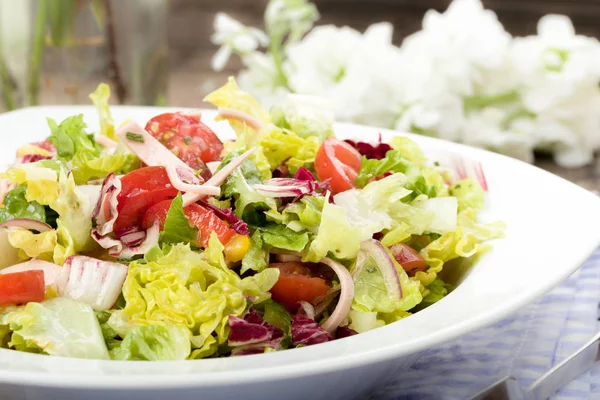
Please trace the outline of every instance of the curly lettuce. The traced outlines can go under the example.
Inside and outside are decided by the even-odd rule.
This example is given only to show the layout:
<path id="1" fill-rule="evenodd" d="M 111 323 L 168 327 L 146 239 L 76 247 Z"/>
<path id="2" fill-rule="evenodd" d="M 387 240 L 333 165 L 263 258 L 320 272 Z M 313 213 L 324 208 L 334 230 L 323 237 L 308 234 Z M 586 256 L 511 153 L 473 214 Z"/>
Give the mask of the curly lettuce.
<path id="1" fill-rule="evenodd" d="M 108 323 L 120 336 L 124 337 L 138 326 L 175 326 L 187 329 L 192 350 L 189 358 L 200 358 L 207 357 L 215 353 L 218 347 L 226 342 L 228 335 L 228 327 L 227 323 L 229 315 L 240 316 L 246 308 L 246 297 L 252 297 L 257 303 L 270 297 L 268 291 L 278 279 L 278 273 L 268 269 L 249 278 L 242 279 L 226 266 L 223 256 L 223 246 L 213 233 L 208 248 L 202 253 L 192 251 L 188 245 L 178 244 L 161 250 L 157 248 L 147 254 L 145 260 L 132 262 L 129 267 L 129 273 L 123 286 L 124 308 L 113 313 Z"/>

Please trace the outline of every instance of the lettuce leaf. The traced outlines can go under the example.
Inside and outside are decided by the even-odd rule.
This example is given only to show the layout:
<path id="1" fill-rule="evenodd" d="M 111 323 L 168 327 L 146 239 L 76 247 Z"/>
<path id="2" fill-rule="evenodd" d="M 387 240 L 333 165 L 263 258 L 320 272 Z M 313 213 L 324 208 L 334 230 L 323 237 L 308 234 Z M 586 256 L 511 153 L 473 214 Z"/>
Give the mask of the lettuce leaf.
<path id="1" fill-rule="evenodd" d="M 67 118 L 58 125 L 54 119 L 47 118 L 47 122 L 50 128 L 51 135 L 49 139 L 56 148 L 59 159 L 66 160 L 73 160 L 76 156 L 80 159 L 89 159 L 99 156 L 101 148 L 94 139 L 92 135 L 85 133 L 86 125 L 83 119 L 83 114 L 79 114 Z"/>
<path id="2" fill-rule="evenodd" d="M 234 206 L 235 214 L 246 222 L 251 223 L 256 221 L 250 221 L 249 214 L 255 213 L 258 210 L 263 211 L 277 208 L 277 203 L 275 199 L 266 196 L 253 189 L 239 167 L 230 175 L 224 185 L 223 194 L 226 197 L 233 197 L 235 200 Z"/>
<path id="3" fill-rule="evenodd" d="M 319 138 L 314 136 L 303 138 L 291 131 L 278 128 L 271 126 L 271 130 L 263 135 L 259 143 L 272 170 L 273 169 L 284 163 L 288 168 L 291 174 L 294 174 L 301 166 L 314 171 L 314 161 L 321 142 Z"/>
<path id="4" fill-rule="evenodd" d="M 269 252 L 264 247 L 264 243 L 262 239 L 260 230 L 256 230 L 251 237 L 251 243 L 250 248 L 243 258 L 240 273 L 243 274 L 249 270 L 260 272 L 268 266 L 269 260 Z"/>
<path id="5" fill-rule="evenodd" d="M 308 233 L 299 233 L 292 230 L 285 226 L 277 224 L 269 224 L 269 225 L 259 228 L 263 242 L 272 247 L 285 250 L 300 252 L 304 249 L 308 242 Z"/>
<path id="6" fill-rule="evenodd" d="M 383 324 L 388 324 L 410 315 L 408 311 L 412 309 L 422 301 L 419 281 L 411 280 L 401 266 L 394 262 L 399 277 L 402 290 L 402 298 L 398 300 L 390 299 L 382 276 L 378 269 L 372 265 L 373 260 L 367 260 L 367 266 L 358 276 L 355 280 L 355 293 L 352 306 L 354 313 L 351 317 L 351 328 L 360 333 L 374 328 Z"/>
<path id="7" fill-rule="evenodd" d="M 109 102 L 110 94 L 111 96 L 110 86 L 104 83 L 100 83 L 94 92 L 89 95 L 89 96 L 96 108 L 99 116 L 101 131 L 100 129 L 100 134 L 105 136 L 114 141 L 118 141 L 118 138 L 115 132 L 114 123 L 110 111 Z"/>
<path id="8" fill-rule="evenodd" d="M 478 210 L 483 210 L 485 203 L 485 194 L 479 183 L 472 178 L 467 178 L 453 184 L 450 189 L 451 195 L 456 197 L 458 201 L 458 208 L 459 212 L 471 209 Z"/>
<path id="9" fill-rule="evenodd" d="M 10 220 L 19 218 L 23 218 L 37 220 L 42 222 L 46 222 L 46 215 L 44 207 L 35 201 L 27 202 L 26 195 L 27 189 L 25 185 L 20 185 L 20 186 L 8 192 L 4 200 L 3 206 L 0 210 L 0 223 Z"/>
<path id="10" fill-rule="evenodd" d="M 113 349 L 110 353 L 112 359 L 119 360 L 142 360 L 149 361 L 172 360 L 184 360 L 191 354 L 190 335 L 189 330 L 183 327 L 177 326 L 138 326 L 129 331 L 122 342 L 119 347 Z"/>
<path id="11" fill-rule="evenodd" d="M 333 125 L 335 121 L 334 113 L 330 104 L 325 99 L 313 96 L 293 94 L 289 94 L 286 101 L 283 106 L 276 106 L 271 109 L 270 113 L 273 124 L 279 127 L 293 132 L 302 138 L 315 137 L 322 143 L 326 137 L 334 136 Z"/>
<path id="12" fill-rule="evenodd" d="M 203 100 L 220 108 L 230 108 L 247 114 L 265 124 L 270 122 L 270 116 L 251 95 L 239 88 L 234 77 L 229 77 L 227 83 L 223 86 L 207 95 Z M 239 136 L 244 135 L 246 146 L 253 147 L 258 136 L 258 132 L 250 128 L 244 123 L 234 120 L 229 120 L 230 125 Z"/>
<path id="13" fill-rule="evenodd" d="M 77 184 L 83 184 L 93 179 L 103 179 L 111 173 L 114 173 L 118 175 L 125 174 L 139 168 L 140 164 L 140 160 L 133 154 L 122 153 L 120 154 L 106 155 L 86 160 L 81 160 L 76 157 L 73 161 L 73 174 Z"/>
<path id="14" fill-rule="evenodd" d="M 363 234 L 363 230 L 359 227 L 352 225 L 349 221 L 346 208 L 336 205 L 325 201 L 317 234 L 310 244 L 308 251 L 302 259 L 306 262 L 318 262 L 330 253 L 339 259 L 351 259 L 357 256 Z"/>
<path id="15" fill-rule="evenodd" d="M 430 243 L 421 250 L 420 254 L 429 265 L 429 269 L 425 271 L 418 271 L 415 276 L 425 287 L 431 284 L 442 270 L 445 262 L 459 257 L 468 258 L 488 250 L 491 247 L 483 242 L 494 239 L 503 237 L 503 233 L 505 228 L 505 224 L 499 221 L 487 224 L 481 224 L 477 222 L 477 211 L 474 209 L 459 212 L 457 226 L 455 231 L 446 233 Z"/>
<path id="16" fill-rule="evenodd" d="M 57 244 L 54 250 L 53 258 L 55 263 L 62 265 L 66 258 L 79 252 L 92 250 L 97 247 L 91 236 L 91 230 L 92 226 L 91 213 L 94 205 L 90 203 L 89 197 L 80 191 L 75 184 L 72 174 L 67 174 L 62 167 L 58 173 L 50 168 L 45 168 L 40 165 L 25 164 L 10 169 L 1 176 L 9 179 L 18 184 L 26 184 L 26 190 L 25 197 L 28 202 L 36 202 L 44 206 L 48 206 L 58 214 L 56 234 L 56 240 Z M 29 240 L 38 239 L 33 235 Z"/>
<path id="17" fill-rule="evenodd" d="M 8 325 L 13 333 L 9 345 L 23 349 L 38 349 L 50 355 L 54 355 L 77 358 L 102 359 L 110 359 L 102 334 L 101 330 L 93 310 L 90 306 L 67 298 L 58 297 L 39 303 L 30 303 L 4 315 L 0 321 L 0 325 Z"/>
<path id="18" fill-rule="evenodd" d="M 53 261 L 54 251 L 57 245 L 57 231 L 53 230 L 40 233 L 34 233 L 28 230 L 21 229 L 17 230 L 13 230 L 8 232 L 8 240 L 12 247 L 20 250 L 20 259 L 37 258 L 47 261 Z"/>
<path id="19" fill-rule="evenodd" d="M 165 243 L 193 243 L 197 242 L 198 234 L 198 228 L 191 225 L 183 210 L 183 201 L 181 193 L 178 193 L 171 204 L 166 217 L 163 230 L 160 234 L 160 242 Z"/>
<path id="20" fill-rule="evenodd" d="M 227 320 L 229 315 L 240 316 L 246 308 L 246 296 L 251 296 L 257 301 L 269 298 L 268 290 L 274 285 L 278 277 L 265 271 L 243 280 L 224 263 L 223 247 L 214 233 L 204 253 L 192 251 L 188 245 L 178 244 L 154 249 L 146 255 L 145 260 L 132 262 L 129 267 L 129 273 L 123 286 L 124 308 L 113 313 L 109 320 L 109 325 L 123 337 L 137 326 L 177 326 L 186 327 L 189 331 L 192 350 L 190 358 L 202 358 L 214 354 L 217 350 L 218 346 L 226 342 L 228 334 Z"/>
<path id="21" fill-rule="evenodd" d="M 427 159 L 422 150 L 418 144 L 412 140 L 404 136 L 396 136 L 389 141 L 389 145 L 400 154 L 400 155 L 413 164 L 418 167 L 424 166 L 427 161 Z"/>

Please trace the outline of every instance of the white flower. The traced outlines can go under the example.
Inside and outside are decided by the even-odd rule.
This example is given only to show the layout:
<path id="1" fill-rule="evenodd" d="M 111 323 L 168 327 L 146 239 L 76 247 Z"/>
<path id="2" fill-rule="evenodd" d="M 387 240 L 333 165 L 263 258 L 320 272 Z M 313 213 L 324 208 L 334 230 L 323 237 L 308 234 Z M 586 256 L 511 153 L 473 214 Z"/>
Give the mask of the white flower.
<path id="1" fill-rule="evenodd" d="M 529 117 L 520 117 L 510 121 L 511 110 L 498 107 L 486 107 L 478 111 L 467 115 L 462 128 L 460 141 L 468 145 L 485 148 L 502 153 L 527 162 L 533 162 L 533 153 L 534 139 L 531 134 L 533 128 L 533 123 Z"/>
<path id="2" fill-rule="evenodd" d="M 216 15 L 214 22 L 214 27 L 215 31 L 211 37 L 211 43 L 221 46 L 212 59 L 212 68 L 217 71 L 222 70 L 233 52 L 243 55 L 247 55 L 253 52 L 259 47 L 268 45 L 269 39 L 264 32 L 256 28 L 248 27 L 224 13 L 220 12 Z"/>
<path id="3" fill-rule="evenodd" d="M 499 68 L 503 65 L 505 56 L 511 37 L 504 29 L 493 12 L 489 10 L 485 10 L 479 0 L 454 0 L 443 15 L 431 9 L 425 15 L 423 22 L 423 30 L 408 37 L 403 41 L 402 52 L 410 59 L 422 57 L 428 58 L 436 67 L 435 73 L 444 78 L 446 86 L 446 90 L 464 96 L 471 96 L 475 94 L 475 87 L 484 79 L 483 74 L 488 70 Z"/>
<path id="4" fill-rule="evenodd" d="M 246 67 L 238 76 L 238 82 L 241 88 L 250 93 L 258 100 L 261 105 L 267 109 L 284 101 L 289 91 L 279 83 L 279 75 L 272 57 L 261 53 L 256 52 L 241 59 Z"/>
<path id="5" fill-rule="evenodd" d="M 595 39 L 576 35 L 571 21 L 566 16 L 548 15 L 539 20 L 538 27 L 538 35 L 515 39 L 511 54 L 511 59 L 520 79 L 522 99 L 525 108 L 535 115 L 535 128 L 532 133 L 537 141 L 536 148 L 554 152 L 556 162 L 562 166 L 575 167 L 584 165 L 592 161 L 594 151 L 600 148 L 600 91 L 598 84 L 600 77 L 600 43 Z"/>
<path id="6" fill-rule="evenodd" d="M 265 13 L 265 24 L 270 35 L 278 38 L 289 33 L 288 41 L 293 42 L 298 40 L 307 32 L 311 29 L 314 23 L 319 17 L 319 15 L 315 5 L 304 0 L 271 0 L 268 4 Z"/>

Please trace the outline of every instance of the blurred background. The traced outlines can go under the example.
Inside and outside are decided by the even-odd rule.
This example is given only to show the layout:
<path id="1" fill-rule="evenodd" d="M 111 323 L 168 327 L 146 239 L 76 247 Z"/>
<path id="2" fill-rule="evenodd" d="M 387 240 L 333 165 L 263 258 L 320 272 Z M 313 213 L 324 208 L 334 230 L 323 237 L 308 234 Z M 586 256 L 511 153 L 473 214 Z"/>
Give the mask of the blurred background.
<path id="1" fill-rule="evenodd" d="M 211 59 L 218 48 L 210 41 L 216 12 L 224 12 L 250 26 L 264 28 L 263 15 L 269 0 L 0 0 L 0 85 L 2 91 L 0 111 L 38 104 L 89 104 L 88 94 L 102 81 L 110 82 L 113 92 L 112 103 L 200 107 L 205 94 L 222 84 L 227 76 L 236 74 L 242 66 L 238 58 L 234 56 L 222 71 L 216 73 L 211 67 Z M 321 16 L 317 24 L 348 25 L 362 32 L 373 22 L 389 21 L 394 25 L 394 43 L 399 45 L 404 37 L 420 29 L 424 13 L 429 9 L 444 11 L 451 0 L 314 0 Z M 564 14 L 571 18 L 579 34 L 600 37 L 600 0 L 483 0 L 483 6 L 494 11 L 509 33 L 521 36 L 535 34 L 538 18 L 551 13 Z M 592 189 L 598 188 L 597 178 L 600 174 L 597 163 L 573 170 L 560 169 L 547 157 L 538 157 L 537 164 Z"/>

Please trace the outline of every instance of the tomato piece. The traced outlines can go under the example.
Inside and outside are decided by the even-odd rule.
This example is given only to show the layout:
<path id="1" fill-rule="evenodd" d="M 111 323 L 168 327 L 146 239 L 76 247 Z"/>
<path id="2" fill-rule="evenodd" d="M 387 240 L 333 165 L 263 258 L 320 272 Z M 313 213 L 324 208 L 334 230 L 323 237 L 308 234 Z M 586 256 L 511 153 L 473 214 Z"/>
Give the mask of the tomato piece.
<path id="1" fill-rule="evenodd" d="M 117 236 L 121 236 L 129 231 L 133 228 L 141 228 L 144 216 L 147 210 L 156 204 L 165 200 L 174 198 L 178 192 L 171 184 L 165 169 L 159 166 L 151 166 L 132 171 L 121 178 L 122 189 L 117 198 L 118 202 L 117 209 L 119 214 L 115 222 L 113 230 Z"/>
<path id="2" fill-rule="evenodd" d="M 44 274 L 42 270 L 27 271 L 5 274 L 0 275 L 0 305 L 9 305 L 24 304 L 30 302 L 40 302 L 44 300 L 45 289 Z"/>
<path id="3" fill-rule="evenodd" d="M 334 193 L 342 192 L 354 188 L 356 178 L 361 167 L 361 155 L 356 149 L 346 142 L 332 138 L 326 138 L 316 154 L 315 163 L 315 169 L 320 180 L 330 179 L 331 188 Z"/>
<path id="4" fill-rule="evenodd" d="M 428 265 L 426 261 L 422 258 L 418 252 L 411 247 L 402 243 L 398 243 L 391 246 L 390 250 L 392 254 L 395 259 L 403 268 L 407 272 L 409 276 L 413 276 L 419 271 L 423 271 L 427 269 Z"/>
<path id="5" fill-rule="evenodd" d="M 189 166 L 195 170 L 206 168 L 205 163 L 220 160 L 223 149 L 223 144 L 212 130 L 200 120 L 200 116 L 181 113 L 166 113 L 154 117 L 147 123 L 145 129 Z"/>
<path id="6" fill-rule="evenodd" d="M 283 263 L 271 263 L 269 267 L 280 269 L 280 275 L 278 281 L 270 290 L 273 299 L 279 302 L 292 311 L 297 310 L 300 301 L 305 301 L 314 305 L 320 301 L 328 292 L 332 288 L 326 280 L 319 277 L 311 277 L 310 274 L 311 269 L 299 262 L 285 262 Z"/>
<path id="7" fill-rule="evenodd" d="M 237 233 L 230 228 L 226 222 L 222 220 L 211 211 L 197 204 L 191 204 L 184 208 L 184 212 L 190 223 L 198 228 L 198 235 L 197 242 L 202 247 L 207 247 L 210 236 L 213 231 L 216 233 L 218 238 L 222 244 L 227 244 L 232 237 Z M 153 206 L 145 212 L 142 226 L 146 228 L 150 227 L 154 222 L 158 220 L 160 224 L 161 230 L 163 229 L 167 214 L 173 200 L 165 200 Z"/>

